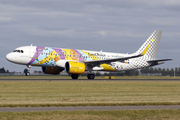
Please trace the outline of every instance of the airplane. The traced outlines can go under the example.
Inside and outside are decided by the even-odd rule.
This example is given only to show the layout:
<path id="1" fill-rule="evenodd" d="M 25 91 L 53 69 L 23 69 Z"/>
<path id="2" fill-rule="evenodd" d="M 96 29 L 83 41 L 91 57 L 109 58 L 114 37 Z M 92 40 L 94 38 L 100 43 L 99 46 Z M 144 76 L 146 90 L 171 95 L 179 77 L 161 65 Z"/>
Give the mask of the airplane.
<path id="1" fill-rule="evenodd" d="M 157 65 L 162 64 L 166 61 L 173 60 L 171 59 L 156 59 L 156 55 L 161 36 L 162 32 L 161 30 L 155 30 L 151 35 L 138 50 L 134 53 L 130 54 L 114 53 L 98 51 L 79 50 L 75 49 L 54 48 L 50 47 L 30 46 L 25 46 L 16 48 L 14 51 L 6 55 L 6 59 L 11 62 L 14 63 L 27 66 L 27 70 L 25 74 L 27 76 L 31 75 L 30 74 L 30 70 L 31 66 L 37 66 L 42 67 L 42 71 L 46 74 L 60 74 L 64 69 L 70 75 L 72 79 L 78 79 L 79 75 L 84 74 L 86 70 L 86 72 L 88 72 L 87 78 L 89 79 L 93 79 L 95 78 L 95 74 L 93 74 L 93 71 L 112 71 L 116 72 L 129 70 L 138 69 L 146 67 L 149 67 Z"/>

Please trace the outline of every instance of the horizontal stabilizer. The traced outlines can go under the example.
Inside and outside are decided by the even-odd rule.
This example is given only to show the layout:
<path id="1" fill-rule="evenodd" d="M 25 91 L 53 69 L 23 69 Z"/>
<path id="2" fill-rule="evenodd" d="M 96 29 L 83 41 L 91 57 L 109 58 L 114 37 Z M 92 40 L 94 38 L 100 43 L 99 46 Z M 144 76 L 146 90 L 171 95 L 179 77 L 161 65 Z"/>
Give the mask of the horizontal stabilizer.
<path id="1" fill-rule="evenodd" d="M 164 64 L 164 61 L 169 61 L 174 59 L 156 59 L 154 60 L 150 60 L 146 62 L 150 63 L 150 66 L 161 65 L 159 64 Z"/>
<path id="2" fill-rule="evenodd" d="M 173 60 L 174 59 L 156 59 L 154 60 L 150 60 L 146 62 L 161 62 Z"/>

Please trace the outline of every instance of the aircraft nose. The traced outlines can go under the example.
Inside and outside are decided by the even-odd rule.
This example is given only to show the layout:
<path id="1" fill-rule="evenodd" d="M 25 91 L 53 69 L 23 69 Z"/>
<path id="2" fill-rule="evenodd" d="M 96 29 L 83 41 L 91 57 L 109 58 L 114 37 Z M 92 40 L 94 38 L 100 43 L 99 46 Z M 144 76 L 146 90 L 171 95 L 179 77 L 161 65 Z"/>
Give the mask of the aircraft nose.
<path id="1" fill-rule="evenodd" d="M 12 62 L 12 57 L 11 53 L 10 53 L 6 55 L 6 59 L 11 62 Z"/>
<path id="2" fill-rule="evenodd" d="M 23 54 L 19 53 L 21 54 L 17 53 L 12 53 L 14 52 L 7 54 L 6 57 L 7 60 L 13 63 L 25 65 L 29 63 L 31 59 L 31 58 L 27 56 L 23 56 Z"/>

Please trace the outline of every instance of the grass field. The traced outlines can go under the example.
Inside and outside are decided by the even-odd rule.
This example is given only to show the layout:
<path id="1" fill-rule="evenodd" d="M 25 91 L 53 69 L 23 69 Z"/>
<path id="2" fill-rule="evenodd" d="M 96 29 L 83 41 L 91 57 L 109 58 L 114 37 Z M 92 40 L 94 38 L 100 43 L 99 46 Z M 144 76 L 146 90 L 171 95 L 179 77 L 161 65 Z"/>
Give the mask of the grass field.
<path id="1" fill-rule="evenodd" d="M 58 120 L 82 120 L 179 120 L 180 116 L 180 110 L 126 110 L 122 111 L 74 111 L 70 112 L 64 111 L 60 111 L 42 112 L 26 112 L 12 113 L 8 112 L 4 113 L 0 113 L 0 119 L 3 120 Z"/>
<path id="2" fill-rule="evenodd" d="M 8 107 L 29 106 L 106 106 L 129 105 L 180 105 L 180 81 L 53 81 L 48 80 L 44 81 L 0 81 L 0 107 Z"/>

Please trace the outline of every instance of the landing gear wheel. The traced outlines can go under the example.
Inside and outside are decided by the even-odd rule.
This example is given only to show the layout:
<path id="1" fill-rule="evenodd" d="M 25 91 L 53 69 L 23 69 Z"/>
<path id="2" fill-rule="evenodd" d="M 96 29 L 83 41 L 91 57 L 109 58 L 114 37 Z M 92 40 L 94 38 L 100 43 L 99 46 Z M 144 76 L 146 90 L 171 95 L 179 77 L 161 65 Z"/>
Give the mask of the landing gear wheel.
<path id="1" fill-rule="evenodd" d="M 72 74 L 71 77 L 73 79 L 78 79 L 79 75 L 77 74 Z"/>
<path id="2" fill-rule="evenodd" d="M 87 77 L 89 79 L 94 79 L 95 78 L 95 74 L 88 74 Z"/>
<path id="3" fill-rule="evenodd" d="M 28 72 L 24 74 L 27 76 L 30 76 L 30 73 Z"/>
<path id="4" fill-rule="evenodd" d="M 24 70 L 25 76 L 30 76 L 30 71 L 31 65 L 27 65 L 27 69 Z"/>

